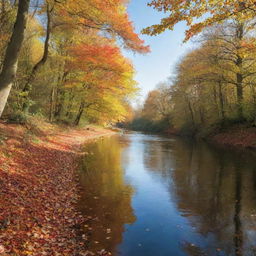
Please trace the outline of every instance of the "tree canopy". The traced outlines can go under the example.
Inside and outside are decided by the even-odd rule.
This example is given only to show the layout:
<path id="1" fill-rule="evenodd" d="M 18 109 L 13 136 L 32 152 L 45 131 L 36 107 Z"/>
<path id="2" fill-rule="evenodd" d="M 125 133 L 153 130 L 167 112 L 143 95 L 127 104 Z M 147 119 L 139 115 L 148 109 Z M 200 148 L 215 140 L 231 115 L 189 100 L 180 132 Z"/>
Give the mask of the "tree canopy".
<path id="1" fill-rule="evenodd" d="M 55 0 L 34 1 L 25 0 L 19 2 L 5 1 L 0 2 L 1 18 L 1 25 L 0 38 L 5 39 L 0 41 L 0 66 L 2 70 L 2 75 L 9 74 L 9 70 L 15 72 L 8 78 L 9 85 L 3 84 L 4 78 L 0 83 L 0 98 L 3 109 L 8 97 L 8 103 L 4 115 L 14 119 L 23 119 L 24 115 L 40 113 L 49 117 L 50 121 L 58 121 L 79 124 L 81 119 L 96 122 L 114 122 L 123 120 L 128 113 L 130 99 L 137 91 L 137 84 L 133 79 L 135 71 L 132 63 L 122 54 L 121 47 L 142 54 L 149 52 L 149 48 L 134 30 L 133 24 L 130 20 L 127 10 L 128 1 L 120 0 L 106 0 L 103 5 L 101 0 L 80 1 L 76 0 L 59 1 Z M 12 41 L 10 36 L 15 37 L 21 35 L 19 43 L 20 50 L 16 54 L 17 58 L 14 60 L 12 55 L 5 54 Z M 23 1 L 27 3 L 26 8 L 27 16 L 22 17 L 17 14 L 17 10 L 24 11 Z M 21 23 L 19 30 L 15 30 L 14 23 Z M 6 61 L 14 66 L 3 66 Z M 17 50 L 17 42 L 13 42 Z M 27 22 L 23 19 L 28 17 Z"/>
<path id="2" fill-rule="evenodd" d="M 188 27 L 186 34 L 185 40 L 189 39 L 194 35 L 199 33 L 205 28 L 224 21 L 230 19 L 235 19 L 240 21 L 244 21 L 249 20 L 255 17 L 256 11 L 256 0 L 240 0 L 236 1 L 224 0 L 192 0 L 188 1 L 178 0 L 154 0 L 147 4 L 160 12 L 164 12 L 166 15 L 166 17 L 162 19 L 160 23 L 149 27 L 144 29 L 143 32 L 150 35 L 156 35 L 161 33 L 168 29 L 172 30 L 177 23 L 184 21 Z"/>

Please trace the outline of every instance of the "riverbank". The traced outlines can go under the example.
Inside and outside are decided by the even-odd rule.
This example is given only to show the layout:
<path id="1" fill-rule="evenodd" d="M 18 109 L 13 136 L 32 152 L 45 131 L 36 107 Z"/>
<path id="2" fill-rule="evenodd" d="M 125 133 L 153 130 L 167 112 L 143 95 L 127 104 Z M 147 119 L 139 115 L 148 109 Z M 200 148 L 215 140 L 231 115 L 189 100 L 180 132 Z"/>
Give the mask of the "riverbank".
<path id="1" fill-rule="evenodd" d="M 212 135 L 208 138 L 211 142 L 218 144 L 218 145 L 229 146 L 242 149 L 251 149 L 256 150 L 256 128 L 254 127 L 237 126 L 233 126 L 216 134 Z"/>
<path id="2" fill-rule="evenodd" d="M 109 130 L 93 127 L 89 127 L 82 129 L 76 129 L 57 126 L 35 119 L 28 125 L 24 126 L 4 123 L 0 121 L 0 244 L 0 255 L 15 255 L 19 256 L 28 255 L 38 256 L 47 255 L 71 256 L 73 255 L 80 256 L 90 255 L 86 248 L 86 243 L 83 234 L 78 230 L 79 224 L 83 222 L 83 218 L 76 209 L 76 203 L 79 197 L 78 179 L 76 172 L 79 155 L 80 146 L 89 140 L 99 137 L 113 134 L 114 132 Z"/>
<path id="3" fill-rule="evenodd" d="M 206 135 L 202 135 L 200 132 L 193 136 L 191 135 L 189 136 L 185 134 L 185 135 L 179 131 L 175 129 L 169 129 L 164 133 L 168 136 L 172 136 L 172 135 L 176 136 L 189 137 L 194 137 L 206 140 L 206 141 L 222 146 L 226 146 L 243 149 L 251 149 L 256 150 L 256 127 L 248 127 L 245 125 L 234 125 L 224 129 L 212 132 L 211 133 Z"/>

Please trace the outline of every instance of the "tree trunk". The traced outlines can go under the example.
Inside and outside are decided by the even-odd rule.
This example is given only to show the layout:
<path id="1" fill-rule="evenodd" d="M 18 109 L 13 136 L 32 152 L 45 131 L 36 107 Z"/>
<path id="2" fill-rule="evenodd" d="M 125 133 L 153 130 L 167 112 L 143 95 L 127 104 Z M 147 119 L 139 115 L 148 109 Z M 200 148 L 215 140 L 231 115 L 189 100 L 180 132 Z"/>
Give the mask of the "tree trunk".
<path id="1" fill-rule="evenodd" d="M 67 111 L 65 115 L 67 118 L 71 118 L 72 117 L 71 114 L 72 107 L 73 105 L 73 101 L 75 97 L 75 94 L 73 94 L 72 89 L 68 97 L 70 98 L 68 100 Z"/>
<path id="2" fill-rule="evenodd" d="M 255 115 L 256 111 L 256 96 L 255 85 L 253 84 L 250 85 L 252 93 L 253 105 L 254 116 L 253 125 L 256 126 L 256 113 Z"/>
<path id="3" fill-rule="evenodd" d="M 195 122 L 194 115 L 190 100 L 188 98 L 187 100 L 188 106 L 191 117 L 191 119 L 193 127 L 195 127 Z"/>
<path id="4" fill-rule="evenodd" d="M 74 123 L 75 125 L 79 125 L 79 123 L 81 119 L 82 115 L 84 111 L 85 103 L 83 100 L 80 105 L 78 113 Z"/>
<path id="5" fill-rule="evenodd" d="M 65 91 L 62 89 L 57 88 L 56 95 L 56 100 L 54 113 L 54 117 L 57 121 L 58 120 L 60 119 L 63 107 L 65 98 Z"/>
<path id="6" fill-rule="evenodd" d="M 222 88 L 222 83 L 220 82 L 218 82 L 218 86 L 219 102 L 220 108 L 221 118 L 223 122 L 225 120 L 225 116 L 224 103 Z"/>
<path id="7" fill-rule="evenodd" d="M 204 112 L 202 107 L 200 106 L 199 108 L 199 112 L 201 124 L 204 124 L 205 122 Z"/>
<path id="8" fill-rule="evenodd" d="M 242 120 L 243 118 L 243 87 L 243 77 L 241 73 L 240 72 L 236 74 L 237 78 L 237 82 L 236 87 L 237 98 L 238 114 L 239 119 Z M 239 63 L 238 67 L 241 68 L 242 64 L 242 60 L 239 56 L 238 61 Z"/>
<path id="9" fill-rule="evenodd" d="M 19 2 L 17 14 L 11 38 L 8 44 L 5 56 L 3 63 L 2 71 L 0 75 L 0 117 L 1 117 L 7 101 L 13 83 L 16 75 L 18 63 L 18 59 L 21 47 L 24 39 L 24 35 L 26 27 L 27 20 L 30 0 L 20 0 Z"/>
<path id="10" fill-rule="evenodd" d="M 218 118 L 219 116 L 219 107 L 217 93 L 216 86 L 214 83 L 213 88 L 213 94 L 215 106 L 218 113 Z"/>
<path id="11" fill-rule="evenodd" d="M 51 13 L 52 9 L 50 9 L 48 2 L 47 4 L 47 13 L 46 11 L 47 17 L 47 21 L 46 36 L 44 44 L 44 50 L 42 58 L 36 64 L 33 68 L 31 73 L 23 89 L 23 93 L 25 93 L 24 101 L 23 106 L 23 111 L 28 112 L 29 108 L 29 94 L 31 90 L 32 84 L 34 80 L 39 69 L 44 65 L 48 58 L 49 52 L 49 45 L 51 29 Z"/>
<path id="12" fill-rule="evenodd" d="M 53 122 L 55 109 L 56 106 L 55 105 L 56 89 L 54 85 L 51 92 L 51 99 L 50 110 L 49 121 L 52 122 Z"/>
<path id="13" fill-rule="evenodd" d="M 241 45 L 244 35 L 244 25 L 243 23 L 239 23 L 237 29 L 237 35 L 236 35 L 239 42 L 238 41 L 237 52 L 238 50 L 236 61 L 236 65 L 238 69 L 238 71 L 236 74 L 236 84 L 237 102 L 237 108 L 238 118 L 241 120 L 243 120 L 243 78 L 242 70 L 243 64 L 243 59 L 240 55 L 239 51 L 241 47 Z"/>
<path id="14" fill-rule="evenodd" d="M 49 119 L 51 123 L 54 120 L 55 114 L 57 110 L 58 104 L 57 106 L 58 100 L 58 95 L 60 91 L 60 84 L 62 80 L 62 75 L 60 74 L 61 70 L 61 65 L 59 65 L 59 68 L 57 70 L 57 75 L 55 77 L 52 87 L 50 105 L 50 110 Z"/>
<path id="15" fill-rule="evenodd" d="M 64 72 L 63 73 L 61 78 L 59 78 L 59 79 L 57 87 L 56 96 L 56 105 L 55 109 L 54 116 L 57 120 L 60 118 L 64 103 L 65 97 L 65 91 L 61 87 L 65 82 L 67 78 L 68 72 L 66 71 Z M 65 67 L 65 62 L 64 65 Z"/>

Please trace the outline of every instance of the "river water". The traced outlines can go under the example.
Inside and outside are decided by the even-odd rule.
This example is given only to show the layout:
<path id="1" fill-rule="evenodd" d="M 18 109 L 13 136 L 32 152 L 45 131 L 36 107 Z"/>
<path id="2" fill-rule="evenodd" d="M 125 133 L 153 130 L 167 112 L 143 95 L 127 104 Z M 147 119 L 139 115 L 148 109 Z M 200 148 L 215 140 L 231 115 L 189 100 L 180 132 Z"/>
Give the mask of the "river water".
<path id="1" fill-rule="evenodd" d="M 86 146 L 80 176 L 83 191 L 79 205 L 80 209 L 87 219 L 83 230 L 89 239 L 88 249 L 96 251 L 103 249 L 109 251 L 115 256 L 200 256 L 204 255 L 215 256 L 237 255 L 250 256 L 256 255 L 256 159 L 248 153 L 235 152 L 227 149 L 218 149 L 201 142 L 192 142 L 177 138 L 167 138 L 155 135 L 147 135 L 139 133 L 128 134 L 101 139 Z"/>

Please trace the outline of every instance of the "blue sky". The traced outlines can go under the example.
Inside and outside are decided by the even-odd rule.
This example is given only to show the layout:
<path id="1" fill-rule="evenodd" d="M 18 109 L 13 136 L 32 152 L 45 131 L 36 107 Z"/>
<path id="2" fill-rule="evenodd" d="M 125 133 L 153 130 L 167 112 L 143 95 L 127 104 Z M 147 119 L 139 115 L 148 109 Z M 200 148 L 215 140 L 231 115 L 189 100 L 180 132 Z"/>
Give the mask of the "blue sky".
<path id="1" fill-rule="evenodd" d="M 171 75 L 174 70 L 175 65 L 182 56 L 190 49 L 192 49 L 192 44 L 190 43 L 183 44 L 184 34 L 186 28 L 185 24 L 179 23 L 173 31 L 167 31 L 160 35 L 152 37 L 151 36 L 141 35 L 141 37 L 147 45 L 150 45 L 152 52 L 146 55 L 134 54 L 130 52 L 125 52 L 125 55 L 129 57 L 133 61 L 136 71 L 137 71 L 135 79 L 138 82 L 141 89 L 141 100 L 146 97 L 147 93 L 154 88 L 159 83 L 166 80 Z M 146 6 L 149 0 L 131 0 L 131 1 L 128 7 L 128 12 L 138 34 L 141 30 L 141 29 L 153 24 L 159 23 L 161 17 L 164 17 L 164 14 L 158 12 L 151 7 Z"/>

